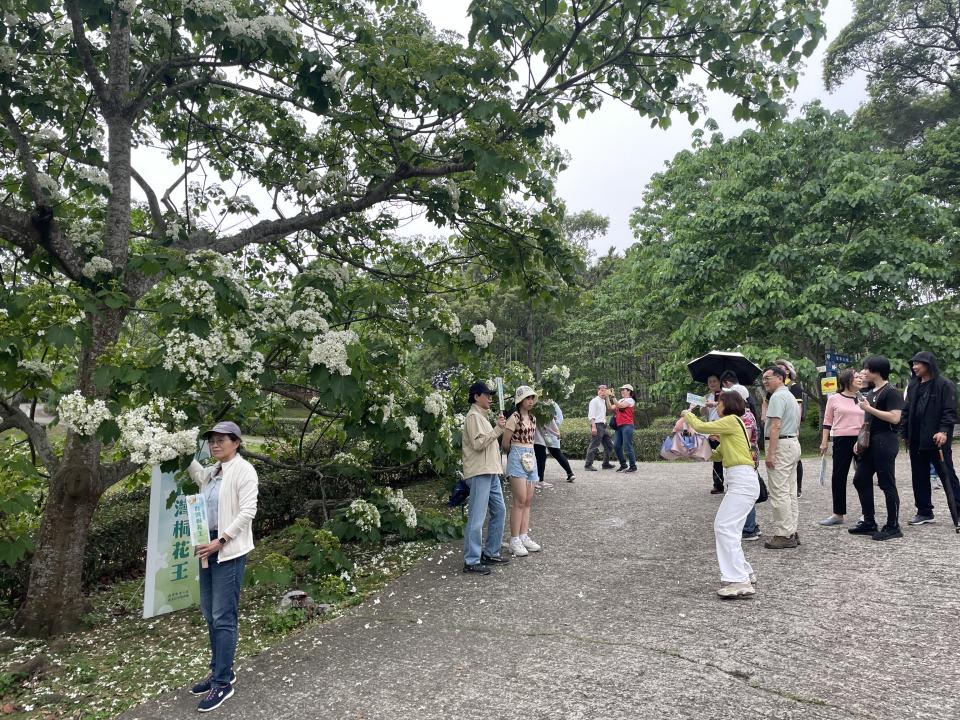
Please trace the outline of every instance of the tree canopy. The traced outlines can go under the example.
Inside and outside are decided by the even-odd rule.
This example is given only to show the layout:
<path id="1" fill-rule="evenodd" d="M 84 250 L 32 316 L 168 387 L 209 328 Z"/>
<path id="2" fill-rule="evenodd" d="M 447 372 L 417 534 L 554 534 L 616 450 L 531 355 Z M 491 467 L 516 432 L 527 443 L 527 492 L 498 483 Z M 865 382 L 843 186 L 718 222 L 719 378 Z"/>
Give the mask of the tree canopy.
<path id="1" fill-rule="evenodd" d="M 956 278 L 948 263 L 960 239 L 954 226 L 952 210 L 925 193 L 916 168 L 896 152 L 877 150 L 877 138 L 865 128 L 855 128 L 848 116 L 811 105 L 798 120 L 764 131 L 748 131 L 728 141 L 718 134 L 702 138 L 693 151 L 678 153 L 667 170 L 655 177 L 631 221 L 639 243 L 627 254 L 634 286 L 640 286 L 642 325 L 661 329 L 673 350 L 673 381 L 685 381 L 684 361 L 712 349 L 739 349 L 764 362 L 779 355 L 806 360 L 807 369 L 820 364 L 826 348 L 857 355 L 870 351 L 906 359 L 920 347 L 935 351 L 949 368 L 960 369 L 960 350 L 953 341 L 960 330 Z"/>
<path id="2" fill-rule="evenodd" d="M 562 212 L 553 185 L 565 157 L 551 142 L 555 120 L 595 111 L 608 96 L 628 104 L 656 125 L 667 126 L 674 111 L 698 118 L 708 88 L 736 96 L 735 117 L 769 121 L 782 114 L 784 93 L 796 83 L 796 64 L 822 38 L 821 3 L 807 0 L 472 2 L 469 38 L 437 31 L 411 1 L 304 0 L 252 4 L 225 0 L 2 0 L 0 46 L 0 247 L 3 263 L 0 329 L 0 428 L 24 432 L 50 480 L 26 600 L 17 620 L 30 633 L 58 633 L 81 614 L 80 566 L 90 518 L 103 492 L 145 462 L 174 459 L 188 452 L 197 427 L 218 417 L 255 415 L 266 391 L 301 403 L 344 440 L 373 434 L 402 464 L 426 448 L 442 463 L 450 426 L 438 404 L 400 395 L 408 342 L 443 343 L 468 358 L 490 343 L 494 328 L 487 322 L 463 329 L 444 299 L 466 289 L 460 271 L 467 262 L 547 297 L 570 276 L 578 256 L 559 238 Z M 396 230 L 404 212 L 419 212 L 446 231 L 445 238 L 405 240 Z M 58 402 L 67 438 L 59 447 L 23 403 Z M 161 185 L 151 167 L 158 157 L 181 171 L 173 183 Z"/>

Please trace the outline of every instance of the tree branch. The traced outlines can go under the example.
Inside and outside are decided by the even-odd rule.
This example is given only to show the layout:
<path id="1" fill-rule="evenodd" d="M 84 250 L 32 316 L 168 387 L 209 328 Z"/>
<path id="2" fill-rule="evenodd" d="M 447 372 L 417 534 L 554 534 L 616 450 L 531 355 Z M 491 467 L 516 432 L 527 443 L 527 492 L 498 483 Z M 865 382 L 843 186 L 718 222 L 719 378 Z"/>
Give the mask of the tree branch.
<path id="1" fill-rule="evenodd" d="M 222 254 L 228 254 L 252 244 L 263 244 L 299 231 L 318 229 L 330 221 L 368 209 L 389 198 L 390 192 L 396 184 L 403 180 L 421 177 L 439 177 L 471 171 L 476 167 L 473 162 L 456 162 L 445 165 L 428 167 L 401 167 L 380 183 L 372 188 L 363 196 L 352 201 L 338 203 L 315 213 L 302 213 L 289 219 L 279 220 L 266 220 L 236 234 L 225 238 L 211 239 L 210 232 L 194 233 L 185 241 L 174 243 L 173 248 L 188 251 L 211 249 Z"/>
<path id="2" fill-rule="evenodd" d="M 144 193 L 147 199 L 153 221 L 159 233 L 166 234 L 167 226 L 163 216 L 162 210 L 154 190 L 140 174 L 131 166 L 130 172 L 133 178 Z"/>
<path id="3" fill-rule="evenodd" d="M 85 34 L 82 15 L 77 0 L 66 0 L 65 7 L 70 18 L 75 46 L 88 78 L 102 104 L 108 104 L 110 100 L 109 88 L 97 67 L 92 52 L 92 47 Z"/>
<path id="4" fill-rule="evenodd" d="M 44 466 L 51 475 L 58 470 L 60 463 L 43 427 L 37 423 L 33 421 L 12 402 L 5 399 L 0 399 L 0 417 L 4 418 L 3 423 L 4 428 L 17 428 L 26 434 Z"/>

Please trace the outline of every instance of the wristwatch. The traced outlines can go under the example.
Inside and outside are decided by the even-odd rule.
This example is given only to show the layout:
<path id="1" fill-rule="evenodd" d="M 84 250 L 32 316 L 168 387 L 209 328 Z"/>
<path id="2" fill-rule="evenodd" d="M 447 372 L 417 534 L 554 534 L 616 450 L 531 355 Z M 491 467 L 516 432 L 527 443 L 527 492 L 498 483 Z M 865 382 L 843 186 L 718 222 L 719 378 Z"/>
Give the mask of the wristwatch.
<path id="1" fill-rule="evenodd" d="M 219 537 L 218 540 L 221 546 L 223 546 L 226 544 L 227 540 L 225 537 Z"/>

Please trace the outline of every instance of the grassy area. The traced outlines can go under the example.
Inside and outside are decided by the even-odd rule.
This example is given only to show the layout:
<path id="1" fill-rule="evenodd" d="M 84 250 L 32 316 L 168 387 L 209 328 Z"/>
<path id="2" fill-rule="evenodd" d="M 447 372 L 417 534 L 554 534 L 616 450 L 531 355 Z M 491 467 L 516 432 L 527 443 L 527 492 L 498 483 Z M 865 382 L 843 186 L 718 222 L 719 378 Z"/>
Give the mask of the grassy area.
<path id="1" fill-rule="evenodd" d="M 89 597 L 92 609 L 85 619 L 87 629 L 50 641 L 26 640 L 9 635 L 10 610 L 3 611 L 5 632 L 0 633 L 0 712 L 21 718 L 73 718 L 96 719 L 112 717 L 163 692 L 188 685 L 207 674 L 209 654 L 206 626 L 197 607 L 153 618 L 142 620 L 143 580 L 139 579 L 116 584 Z M 238 660 L 254 656 L 305 628 L 338 617 L 348 607 L 356 605 L 442 546 L 433 541 L 415 541 L 376 546 L 344 545 L 344 550 L 356 566 L 348 582 L 348 594 L 327 614 L 309 621 L 298 613 L 277 614 L 276 607 L 286 588 L 268 587 L 245 588 L 241 597 Z M 420 510 L 431 509 L 453 514 L 444 504 L 441 480 L 411 486 L 404 492 Z M 277 538 L 267 538 L 259 542 L 255 553 L 262 557 L 277 550 Z M 27 662 L 38 663 L 42 669 L 30 678 L 15 674 Z"/>

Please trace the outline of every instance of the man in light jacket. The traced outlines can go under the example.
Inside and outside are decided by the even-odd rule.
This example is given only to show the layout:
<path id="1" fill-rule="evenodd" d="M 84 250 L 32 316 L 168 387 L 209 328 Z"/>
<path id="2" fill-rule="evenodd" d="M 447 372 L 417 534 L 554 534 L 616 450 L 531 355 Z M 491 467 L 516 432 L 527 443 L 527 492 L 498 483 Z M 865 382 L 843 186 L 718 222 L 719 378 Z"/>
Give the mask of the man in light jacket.
<path id="1" fill-rule="evenodd" d="M 498 416 L 496 429 L 492 426 L 488 418 L 492 402 L 492 391 L 484 382 L 475 382 L 469 389 L 470 408 L 466 416 L 462 437 L 463 478 L 470 489 L 468 504 L 468 518 L 464 534 L 464 573 L 490 574 L 490 565 L 504 564 L 510 560 L 501 555 L 501 545 L 505 523 L 506 513 L 500 477 L 502 466 L 499 441 L 506 421 L 502 413 Z M 487 542 L 482 544 L 482 530 L 488 507 L 490 512 Z"/>

